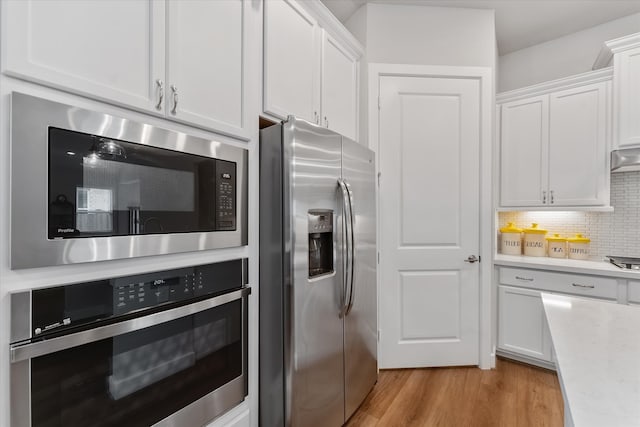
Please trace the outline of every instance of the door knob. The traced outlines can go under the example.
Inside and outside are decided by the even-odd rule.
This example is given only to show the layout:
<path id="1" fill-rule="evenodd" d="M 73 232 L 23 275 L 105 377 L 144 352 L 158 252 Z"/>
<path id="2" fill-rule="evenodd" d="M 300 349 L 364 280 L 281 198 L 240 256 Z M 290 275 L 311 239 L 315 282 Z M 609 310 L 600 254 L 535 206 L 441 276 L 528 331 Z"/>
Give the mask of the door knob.
<path id="1" fill-rule="evenodd" d="M 470 255 L 467 259 L 464 260 L 464 262 L 471 263 L 475 263 L 480 261 L 480 259 L 474 255 Z"/>

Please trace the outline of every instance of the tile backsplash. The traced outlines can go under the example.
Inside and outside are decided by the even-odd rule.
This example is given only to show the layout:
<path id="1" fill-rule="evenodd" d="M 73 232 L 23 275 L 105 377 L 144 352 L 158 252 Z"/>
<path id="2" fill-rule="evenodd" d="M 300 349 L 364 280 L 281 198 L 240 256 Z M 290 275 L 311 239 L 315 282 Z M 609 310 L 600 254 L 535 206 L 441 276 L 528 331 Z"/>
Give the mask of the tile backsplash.
<path id="1" fill-rule="evenodd" d="M 579 212 L 575 211 L 559 212 L 514 211 L 506 212 L 499 212 L 498 217 L 499 228 L 503 227 L 509 222 L 513 222 L 517 226 L 523 228 L 529 227 L 532 222 L 537 222 L 540 228 L 547 229 L 550 233 L 559 233 L 567 238 L 580 232 L 591 239 L 590 250 L 590 258 L 600 260 L 609 255 L 640 257 L 640 171 L 611 174 L 611 203 L 614 208 L 614 212 Z"/>

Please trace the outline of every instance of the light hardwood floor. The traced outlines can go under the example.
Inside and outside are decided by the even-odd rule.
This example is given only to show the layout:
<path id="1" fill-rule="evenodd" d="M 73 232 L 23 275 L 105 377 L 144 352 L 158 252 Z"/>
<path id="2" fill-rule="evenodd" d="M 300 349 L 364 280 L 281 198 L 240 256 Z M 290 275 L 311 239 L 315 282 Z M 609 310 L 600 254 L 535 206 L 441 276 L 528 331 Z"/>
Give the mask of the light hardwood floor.
<path id="1" fill-rule="evenodd" d="M 542 427 L 563 425 L 563 402 L 557 377 L 554 372 L 517 363 L 498 358 L 496 370 L 483 370 L 473 367 L 388 370 L 380 371 L 378 382 L 361 406 L 349 421 L 347 427 L 394 426 L 490 427 Z"/>

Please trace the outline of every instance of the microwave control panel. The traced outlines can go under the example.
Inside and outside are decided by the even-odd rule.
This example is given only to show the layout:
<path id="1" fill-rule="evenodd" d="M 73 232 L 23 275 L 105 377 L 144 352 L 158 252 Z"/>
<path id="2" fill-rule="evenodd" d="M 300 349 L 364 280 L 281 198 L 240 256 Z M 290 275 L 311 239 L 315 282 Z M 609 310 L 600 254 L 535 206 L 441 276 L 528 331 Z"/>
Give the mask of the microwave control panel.
<path id="1" fill-rule="evenodd" d="M 217 160 L 216 165 L 215 192 L 216 201 L 215 222 L 217 231 L 232 231 L 236 230 L 236 164 L 232 162 Z"/>

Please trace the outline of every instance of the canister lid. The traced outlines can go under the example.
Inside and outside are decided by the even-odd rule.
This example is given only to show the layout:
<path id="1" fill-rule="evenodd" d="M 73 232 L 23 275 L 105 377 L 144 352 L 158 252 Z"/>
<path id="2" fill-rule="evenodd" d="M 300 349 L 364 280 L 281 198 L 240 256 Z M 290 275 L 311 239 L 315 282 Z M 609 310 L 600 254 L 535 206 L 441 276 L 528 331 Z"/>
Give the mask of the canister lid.
<path id="1" fill-rule="evenodd" d="M 568 238 L 567 241 L 575 243 L 589 243 L 590 241 L 590 239 L 585 237 L 581 234 L 580 235 L 579 233 L 575 235 L 575 237 Z"/>
<path id="2" fill-rule="evenodd" d="M 506 227 L 500 228 L 500 232 L 503 233 L 521 233 L 522 231 L 522 229 L 515 226 L 514 226 L 513 222 L 508 222 Z"/>
<path id="3" fill-rule="evenodd" d="M 551 236 L 546 237 L 546 240 L 551 241 L 562 242 L 566 242 L 567 240 L 567 238 L 559 236 L 561 235 L 557 233 L 556 233 Z"/>
<path id="4" fill-rule="evenodd" d="M 530 228 L 526 228 L 524 229 L 524 233 L 533 234 L 546 234 L 547 232 L 547 230 L 543 229 L 539 229 L 537 223 L 532 223 L 532 225 Z"/>

